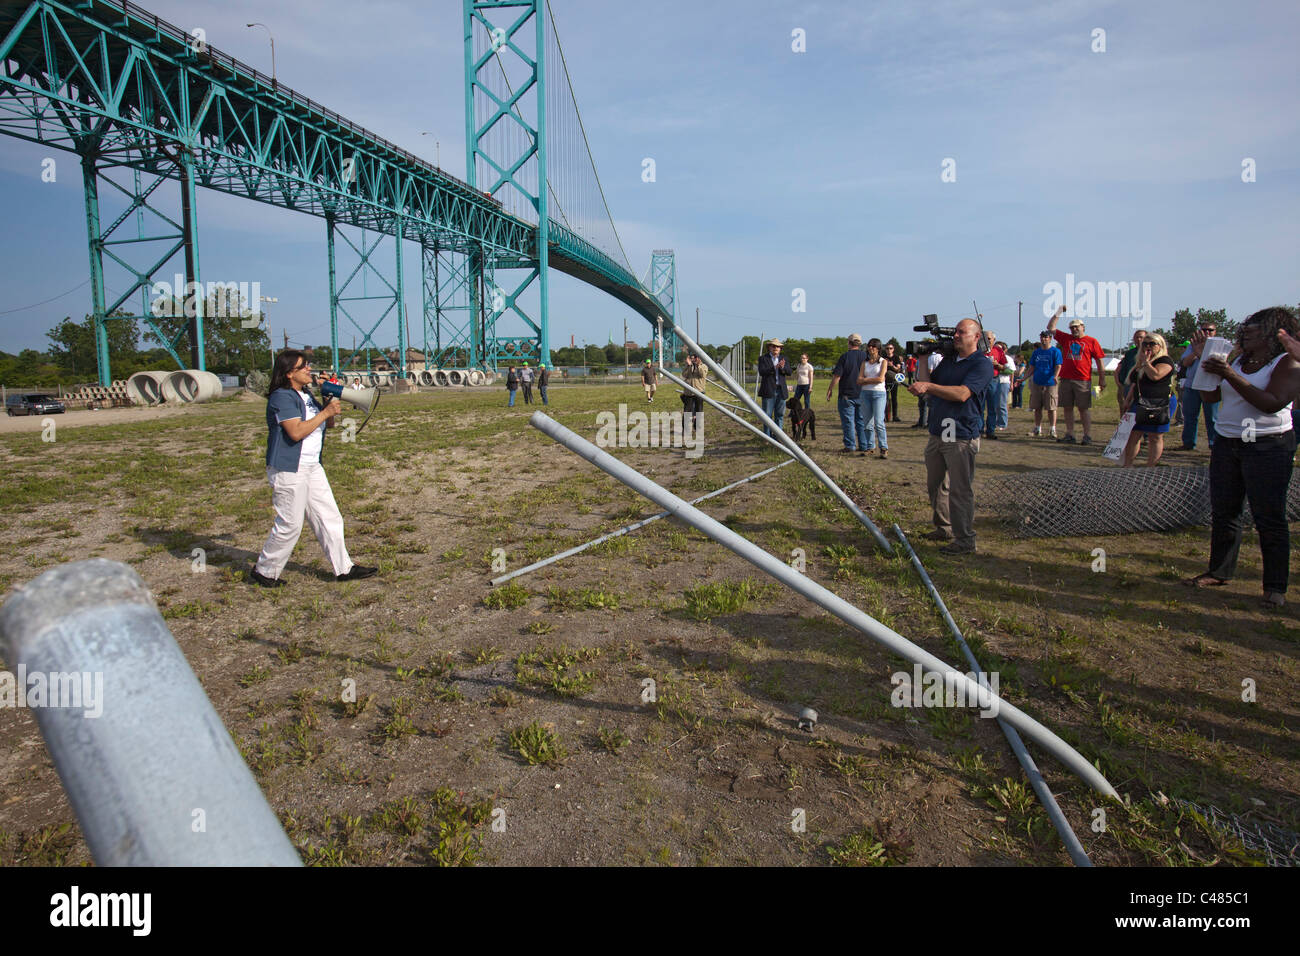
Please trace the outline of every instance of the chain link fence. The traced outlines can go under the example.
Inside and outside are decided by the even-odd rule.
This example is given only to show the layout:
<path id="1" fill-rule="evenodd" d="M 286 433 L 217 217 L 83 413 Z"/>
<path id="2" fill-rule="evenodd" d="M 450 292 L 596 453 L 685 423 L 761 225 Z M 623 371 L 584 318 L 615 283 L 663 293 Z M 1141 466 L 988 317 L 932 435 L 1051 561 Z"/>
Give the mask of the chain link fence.
<path id="1" fill-rule="evenodd" d="M 1210 524 L 1209 473 L 1203 465 L 1148 468 L 1086 468 L 1041 470 L 991 479 L 979 492 L 979 510 L 1010 526 L 1015 534 L 1022 537 L 1123 534 L 1147 531 L 1166 531 Z M 1287 519 L 1300 520 L 1300 470 L 1295 471 L 1288 492 Z M 1247 527 L 1252 522 L 1247 508 Z"/>
<path id="2" fill-rule="evenodd" d="M 1263 854 L 1271 867 L 1291 867 L 1300 866 L 1300 834 L 1285 830 L 1271 823 L 1247 819 L 1226 812 L 1213 805 L 1199 805 L 1187 800 L 1173 798 L 1177 804 L 1200 815 L 1221 831 L 1239 840 L 1246 848 Z"/>

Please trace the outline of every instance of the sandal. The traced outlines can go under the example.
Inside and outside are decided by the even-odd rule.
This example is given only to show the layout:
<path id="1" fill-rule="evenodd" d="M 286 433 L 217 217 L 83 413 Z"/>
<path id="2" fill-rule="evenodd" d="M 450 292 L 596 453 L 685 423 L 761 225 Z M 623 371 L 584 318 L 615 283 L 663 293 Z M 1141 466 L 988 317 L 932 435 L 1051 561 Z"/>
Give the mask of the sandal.
<path id="1" fill-rule="evenodd" d="M 1203 573 L 1195 576 L 1183 579 L 1182 583 L 1186 586 L 1199 589 L 1224 586 L 1229 582 L 1225 581 L 1207 573 Z"/>

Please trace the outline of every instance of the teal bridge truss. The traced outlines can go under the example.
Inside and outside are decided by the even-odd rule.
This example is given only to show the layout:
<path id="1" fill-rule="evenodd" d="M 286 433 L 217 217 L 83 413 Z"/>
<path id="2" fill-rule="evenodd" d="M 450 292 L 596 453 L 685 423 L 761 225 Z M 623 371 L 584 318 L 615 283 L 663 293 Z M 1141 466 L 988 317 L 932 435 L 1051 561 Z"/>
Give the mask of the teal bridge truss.
<path id="1" fill-rule="evenodd" d="M 549 357 L 549 271 L 558 270 L 611 295 L 664 331 L 663 359 L 676 357 L 676 274 L 672 251 L 655 251 L 645 284 L 631 270 L 600 186 L 547 0 L 464 0 L 467 177 L 462 181 L 207 44 L 201 30 L 186 32 L 126 0 L 0 0 L 0 132 L 78 155 L 83 179 L 99 379 L 106 386 L 111 378 L 106 323 L 132 314 L 160 338 L 180 367 L 204 369 L 204 312 L 198 238 L 198 190 L 205 188 L 312 215 L 325 220 L 333 367 L 339 368 L 340 319 L 355 329 L 356 355 L 380 349 L 375 337 L 389 316 L 396 317 L 399 372 L 405 378 L 411 329 L 402 263 L 406 242 L 418 243 L 421 268 L 421 329 L 427 366 L 494 367 L 500 362 Z M 178 331 L 161 328 L 149 292 L 174 274 L 184 280 L 185 321 Z M 160 209 L 158 189 L 180 185 L 180 215 Z M 105 261 L 127 276 L 125 289 L 108 290 Z M 359 317 L 356 301 L 378 299 L 383 312 Z M 366 279 L 373 270 L 383 283 L 377 295 Z M 100 194 L 113 197 L 114 210 L 105 213 Z M 385 276 L 379 256 L 391 256 L 392 270 Z M 339 268 L 339 252 L 356 266 Z"/>

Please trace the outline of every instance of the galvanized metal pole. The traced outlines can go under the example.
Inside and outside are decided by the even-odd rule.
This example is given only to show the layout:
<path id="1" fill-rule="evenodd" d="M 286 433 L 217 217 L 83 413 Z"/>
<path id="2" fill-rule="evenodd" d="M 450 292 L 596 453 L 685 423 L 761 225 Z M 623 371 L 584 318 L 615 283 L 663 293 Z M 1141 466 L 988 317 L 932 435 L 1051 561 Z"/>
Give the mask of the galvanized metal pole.
<path id="1" fill-rule="evenodd" d="M 773 420 L 766 415 L 752 397 L 736 384 L 722 367 L 702 350 L 697 343 L 678 326 L 674 325 L 673 330 L 691 351 L 700 357 L 720 381 L 724 382 L 752 413 L 756 415 L 800 462 L 813 473 L 870 532 L 881 549 L 888 554 L 893 554 L 893 548 L 880 530 L 860 508 L 824 472 Z"/>
<path id="2" fill-rule="evenodd" d="M 67 698 L 70 688 L 81 688 L 81 707 L 33 706 L 34 714 L 97 866 L 301 865 L 296 852 L 137 574 L 122 563 L 94 559 L 58 566 L 16 590 L 0 611 L 0 635 L 7 660 L 24 677 L 43 674 L 49 689 L 57 677 Z"/>
<path id="3" fill-rule="evenodd" d="M 599 537 L 595 539 L 499 577 L 492 579 L 491 584 L 497 586 L 512 579 L 586 550 L 605 541 L 630 533 L 667 516 L 670 512 L 662 511 L 652 516 Z M 692 505 L 715 497 L 746 483 L 757 479 L 794 462 L 792 457 L 777 465 L 692 500 Z"/>
<path id="4" fill-rule="evenodd" d="M 1118 794 L 1095 767 L 1049 729 L 970 678 L 765 551 L 540 412 L 534 412 L 529 424 L 692 526 L 891 651 L 942 676 L 946 687 L 960 687 L 967 700 L 977 700 L 982 710 L 994 709 L 1017 729 L 1040 744 L 1098 792 L 1118 798 Z"/>
<path id="5" fill-rule="evenodd" d="M 1037 795 L 1073 862 L 1078 866 L 1089 867 L 1093 865 L 1082 845 L 1064 815 L 1017 731 L 999 716 L 997 721 Z M 898 525 L 894 523 L 892 530 L 903 546 L 932 598 L 974 672 L 982 681 L 983 671 L 960 630 L 906 536 Z"/>

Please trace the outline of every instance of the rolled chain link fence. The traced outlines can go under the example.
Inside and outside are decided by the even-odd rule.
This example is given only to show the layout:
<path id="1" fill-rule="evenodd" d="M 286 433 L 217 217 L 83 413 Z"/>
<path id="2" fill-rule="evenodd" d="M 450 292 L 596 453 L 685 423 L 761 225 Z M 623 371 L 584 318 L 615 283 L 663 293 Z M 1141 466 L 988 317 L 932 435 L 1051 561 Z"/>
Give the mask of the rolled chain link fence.
<path id="1" fill-rule="evenodd" d="M 1121 534 L 1149 531 L 1163 531 L 1210 524 L 1209 473 L 1203 465 L 1147 468 L 1085 468 L 1040 470 L 991 479 L 978 492 L 979 510 L 1010 526 L 1021 537 Z M 1288 492 L 1287 519 L 1300 520 L 1300 469 L 1295 470 Z M 1246 527 L 1253 526 L 1246 506 Z"/>
<path id="2" fill-rule="evenodd" d="M 1300 834 L 1285 830 L 1271 823 L 1246 818 L 1225 812 L 1213 805 L 1202 806 L 1186 800 L 1174 798 L 1176 803 L 1199 814 L 1221 831 L 1239 840 L 1244 846 L 1265 856 L 1269 866 L 1280 867 L 1291 867 L 1300 866 Z"/>

